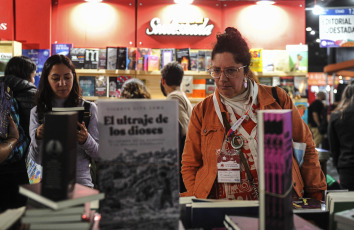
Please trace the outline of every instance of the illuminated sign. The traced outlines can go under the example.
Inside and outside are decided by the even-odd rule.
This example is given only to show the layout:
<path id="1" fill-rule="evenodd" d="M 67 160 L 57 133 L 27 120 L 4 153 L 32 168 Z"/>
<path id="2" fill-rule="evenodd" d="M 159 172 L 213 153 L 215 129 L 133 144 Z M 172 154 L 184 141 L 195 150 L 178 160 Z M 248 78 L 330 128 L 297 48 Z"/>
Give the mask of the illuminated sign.
<path id="1" fill-rule="evenodd" d="M 319 25 L 320 43 L 320 47 L 354 47 L 354 8 L 349 8 L 345 9 L 326 9 L 319 17 Z"/>
<path id="2" fill-rule="evenodd" d="M 183 23 L 173 20 L 170 23 L 166 24 L 161 24 L 161 22 L 160 18 L 155 17 L 150 21 L 150 25 L 151 29 L 149 28 L 146 29 L 146 34 L 149 35 L 167 35 L 190 36 L 207 36 L 211 35 L 214 25 L 212 24 L 208 24 L 209 22 L 209 18 L 204 18 L 201 23 L 193 23 L 187 22 Z"/>

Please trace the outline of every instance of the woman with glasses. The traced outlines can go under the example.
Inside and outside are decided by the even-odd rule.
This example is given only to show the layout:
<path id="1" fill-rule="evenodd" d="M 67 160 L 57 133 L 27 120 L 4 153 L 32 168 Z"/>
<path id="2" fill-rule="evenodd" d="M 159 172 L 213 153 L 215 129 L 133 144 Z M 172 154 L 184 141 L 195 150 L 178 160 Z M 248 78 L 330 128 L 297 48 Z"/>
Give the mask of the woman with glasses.
<path id="1" fill-rule="evenodd" d="M 209 71 L 211 77 L 215 79 L 216 89 L 214 94 L 206 98 L 194 107 L 190 120 L 182 160 L 182 167 L 181 171 L 187 191 L 180 196 L 195 196 L 199 198 L 254 200 L 258 200 L 258 192 L 257 157 L 258 153 L 257 132 L 257 110 L 272 109 L 292 109 L 293 123 L 293 141 L 306 143 L 306 151 L 301 171 L 302 176 L 293 178 L 294 195 L 303 196 L 303 188 L 306 196 L 322 200 L 322 193 L 326 188 L 325 177 L 321 170 L 318 156 L 312 139 L 312 135 L 307 125 L 303 122 L 299 113 L 292 101 L 285 91 L 277 87 L 275 88 L 280 104 L 275 100 L 272 93 L 272 87 L 267 86 L 256 83 L 250 70 L 251 57 L 247 43 L 237 29 L 228 27 L 224 33 L 216 35 L 217 41 L 212 51 L 212 65 Z M 227 167 L 233 169 L 226 171 L 220 169 Z M 231 130 L 235 131 L 230 135 Z M 300 182 L 304 181 L 304 185 Z"/>

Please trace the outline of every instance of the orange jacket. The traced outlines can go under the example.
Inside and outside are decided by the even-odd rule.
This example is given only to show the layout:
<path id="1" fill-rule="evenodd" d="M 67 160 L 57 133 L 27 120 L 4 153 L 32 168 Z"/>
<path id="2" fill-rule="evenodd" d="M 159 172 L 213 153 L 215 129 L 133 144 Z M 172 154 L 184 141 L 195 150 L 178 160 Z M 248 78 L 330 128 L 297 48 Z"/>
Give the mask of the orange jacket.
<path id="1" fill-rule="evenodd" d="M 187 192 L 181 194 L 181 196 L 195 196 L 198 198 L 207 198 L 217 175 L 217 165 L 216 150 L 221 148 L 222 143 L 225 131 L 223 126 L 219 120 L 214 108 L 213 100 L 213 96 L 211 95 L 195 106 L 190 119 L 184 150 L 182 157 L 182 166 L 181 171 Z M 306 150 L 300 176 L 298 166 L 293 156 L 293 173 L 292 177 L 293 181 L 293 187 L 298 196 L 302 196 L 305 190 L 305 197 L 310 197 L 318 199 L 322 199 L 322 193 L 327 187 L 326 180 L 320 166 L 318 152 L 316 151 L 311 132 L 306 124 L 302 119 L 296 107 L 285 91 L 277 87 L 277 92 L 280 102 L 280 106 L 273 97 L 270 86 L 258 85 L 258 101 L 260 106 L 260 110 L 273 109 L 291 109 L 293 122 L 293 140 L 296 142 L 302 142 L 306 143 Z M 217 99 L 220 106 L 220 111 L 226 113 L 229 120 L 228 114 L 220 100 L 218 90 L 216 90 Z"/>

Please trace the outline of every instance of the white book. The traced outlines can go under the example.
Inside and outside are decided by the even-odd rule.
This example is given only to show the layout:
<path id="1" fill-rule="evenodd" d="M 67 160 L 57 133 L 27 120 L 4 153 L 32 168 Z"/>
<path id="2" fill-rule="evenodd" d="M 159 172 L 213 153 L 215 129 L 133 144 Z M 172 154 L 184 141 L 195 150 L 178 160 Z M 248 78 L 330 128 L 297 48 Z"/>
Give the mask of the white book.
<path id="1" fill-rule="evenodd" d="M 50 223 L 54 222 L 60 224 L 62 224 L 59 222 L 66 222 L 81 221 L 82 219 L 82 218 L 81 214 L 69 214 L 65 215 L 60 215 L 42 216 L 25 216 L 21 219 L 22 223 L 30 224 L 35 223 Z"/>
<path id="2" fill-rule="evenodd" d="M 53 107 L 52 110 L 54 112 L 62 112 L 77 111 L 83 111 L 84 109 L 84 107 Z"/>
<path id="3" fill-rule="evenodd" d="M 77 222 L 59 223 L 33 223 L 30 225 L 30 229 L 33 230 L 48 230 L 52 229 L 59 230 L 69 230 L 67 229 L 74 230 L 72 229 L 79 230 L 84 229 L 86 230 L 90 228 L 91 224 L 90 222 L 85 222 L 81 221 L 83 222 Z"/>
<path id="4" fill-rule="evenodd" d="M 75 214 L 83 214 L 85 211 L 85 209 L 83 205 L 79 205 L 81 206 L 76 206 L 58 210 L 54 210 L 50 208 L 37 208 L 30 206 L 26 208 L 25 217 L 33 217 L 38 216 L 42 217 L 47 216 L 53 216 Z"/>
<path id="5" fill-rule="evenodd" d="M 36 184 L 31 184 L 21 185 L 19 188 L 19 193 L 32 199 L 48 207 L 56 210 L 64 208 L 70 207 L 89 202 L 96 200 L 100 200 L 104 198 L 104 193 L 100 193 L 98 190 L 87 187 L 76 183 L 72 194 L 69 198 L 61 201 L 54 201 L 47 198 L 41 195 L 41 184 L 40 183 Z"/>

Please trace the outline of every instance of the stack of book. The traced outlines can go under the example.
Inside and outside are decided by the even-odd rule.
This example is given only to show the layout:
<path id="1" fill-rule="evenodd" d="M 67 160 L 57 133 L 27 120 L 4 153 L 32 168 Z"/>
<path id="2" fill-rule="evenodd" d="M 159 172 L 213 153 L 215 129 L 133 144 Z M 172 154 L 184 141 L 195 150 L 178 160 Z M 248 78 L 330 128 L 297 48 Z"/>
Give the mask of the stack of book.
<path id="1" fill-rule="evenodd" d="M 38 229 L 90 229 L 93 223 L 94 223 L 95 211 L 90 209 L 90 202 L 100 200 L 104 198 L 104 194 L 98 191 L 79 184 L 75 184 L 73 193 L 66 199 L 58 201 L 54 201 L 47 198 L 41 194 L 41 184 L 29 184 L 20 186 L 19 193 L 29 198 L 25 213 L 21 220 L 25 227 L 28 224 L 31 230 Z"/>
<path id="2" fill-rule="evenodd" d="M 354 208 L 354 191 L 348 191 L 344 192 L 329 192 L 326 196 L 326 208 L 329 212 L 329 229 L 338 229 L 336 228 L 335 215 L 336 213 Z"/>
<path id="3" fill-rule="evenodd" d="M 243 216 L 258 217 L 259 201 L 257 200 L 226 200 L 204 199 L 192 199 L 192 202 L 186 205 L 186 216 L 184 226 L 187 228 L 201 228 L 205 230 L 224 227 L 223 222 L 226 215 L 238 215 Z"/>
<path id="4" fill-rule="evenodd" d="M 334 219 L 337 225 L 337 230 L 349 230 L 354 229 L 354 209 L 349 209 L 351 210 L 346 210 L 335 214 Z"/>
<path id="5" fill-rule="evenodd" d="M 225 215 L 224 224 L 225 228 L 229 230 L 258 230 L 259 224 L 259 218 L 255 217 L 235 216 L 229 215 Z M 294 216 L 294 228 L 292 229 L 298 229 L 315 230 L 319 230 L 322 229 L 318 227 L 307 221 L 299 216 L 295 215 Z"/>

